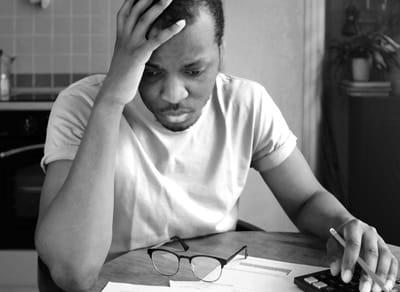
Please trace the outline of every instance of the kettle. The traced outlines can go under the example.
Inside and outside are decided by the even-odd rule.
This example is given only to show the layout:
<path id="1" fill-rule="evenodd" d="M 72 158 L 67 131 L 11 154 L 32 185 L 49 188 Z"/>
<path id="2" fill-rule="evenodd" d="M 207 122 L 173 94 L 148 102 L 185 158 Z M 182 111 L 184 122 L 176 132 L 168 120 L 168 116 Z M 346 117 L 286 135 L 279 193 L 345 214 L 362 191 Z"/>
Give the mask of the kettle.
<path id="1" fill-rule="evenodd" d="M 5 101 L 9 100 L 10 96 L 10 82 L 11 66 L 13 62 L 15 59 L 15 57 L 11 57 L 4 53 L 2 49 L 0 49 L 0 101 Z"/>

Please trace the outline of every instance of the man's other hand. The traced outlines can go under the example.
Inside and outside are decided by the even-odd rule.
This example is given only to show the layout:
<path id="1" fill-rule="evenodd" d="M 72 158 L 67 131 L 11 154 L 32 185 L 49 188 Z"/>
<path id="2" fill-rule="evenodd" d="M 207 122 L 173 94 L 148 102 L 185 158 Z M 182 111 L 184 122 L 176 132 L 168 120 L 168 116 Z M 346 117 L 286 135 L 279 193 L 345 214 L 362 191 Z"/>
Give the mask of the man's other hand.
<path id="1" fill-rule="evenodd" d="M 398 260 L 391 252 L 389 248 L 382 238 L 377 232 L 375 228 L 357 219 L 352 219 L 335 229 L 342 235 L 345 241 L 345 249 L 331 236 L 327 243 L 327 251 L 331 261 L 331 274 L 337 276 L 340 272 L 343 282 L 349 282 L 352 278 L 355 264 L 359 255 L 366 262 L 368 266 L 385 284 L 389 291 L 392 289 L 396 280 L 398 268 Z M 359 288 L 361 292 L 374 291 L 381 291 L 380 287 L 363 271 L 360 281 Z"/>

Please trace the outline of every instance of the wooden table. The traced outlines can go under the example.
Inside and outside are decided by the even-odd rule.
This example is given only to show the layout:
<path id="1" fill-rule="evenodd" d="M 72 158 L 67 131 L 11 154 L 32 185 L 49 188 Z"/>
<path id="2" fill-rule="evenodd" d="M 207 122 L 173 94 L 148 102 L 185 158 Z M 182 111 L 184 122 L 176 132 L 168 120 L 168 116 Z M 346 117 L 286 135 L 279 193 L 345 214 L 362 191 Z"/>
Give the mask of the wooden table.
<path id="1" fill-rule="evenodd" d="M 298 233 L 283 233 L 251 231 L 244 232 L 230 232 L 204 237 L 186 241 L 190 247 L 188 253 L 203 253 L 226 257 L 231 255 L 232 253 L 245 244 L 248 246 L 248 252 L 249 256 L 259 257 L 296 263 L 323 266 L 328 266 L 325 249 L 325 243 L 313 237 Z M 100 274 L 100 276 L 95 286 L 91 291 L 101 291 L 108 281 L 117 282 L 122 282 L 135 284 L 158 285 L 169 286 L 169 279 L 178 280 L 196 280 L 191 272 L 189 264 L 184 260 L 181 264 L 178 274 L 173 277 L 168 277 L 158 274 L 153 268 L 146 249 L 142 249 L 127 253 L 105 264 Z M 390 246 L 396 257 L 400 260 L 400 247 Z"/>
<path id="2" fill-rule="evenodd" d="M 322 266 L 328 266 L 328 261 L 326 257 L 325 243 L 314 237 L 298 233 L 288 233 L 253 231 L 246 231 L 242 232 L 229 232 L 184 241 L 189 245 L 190 249 L 185 254 L 203 253 L 217 256 L 226 257 L 230 256 L 235 251 L 244 245 L 248 245 L 248 252 L 249 256 L 285 261 L 295 263 Z M 101 291 L 109 281 L 148 285 L 152 285 L 169 286 L 169 279 L 176 280 L 196 280 L 191 271 L 189 264 L 183 259 L 178 274 L 172 277 L 163 276 L 154 270 L 146 249 L 141 249 L 126 253 L 110 261 L 103 266 L 97 282 L 91 291 L 96 292 Z M 39 285 L 42 291 L 62 291 L 55 287 L 47 271 L 43 271 L 39 264 Z M 391 250 L 396 257 L 400 260 L 400 247 L 390 245 Z"/>

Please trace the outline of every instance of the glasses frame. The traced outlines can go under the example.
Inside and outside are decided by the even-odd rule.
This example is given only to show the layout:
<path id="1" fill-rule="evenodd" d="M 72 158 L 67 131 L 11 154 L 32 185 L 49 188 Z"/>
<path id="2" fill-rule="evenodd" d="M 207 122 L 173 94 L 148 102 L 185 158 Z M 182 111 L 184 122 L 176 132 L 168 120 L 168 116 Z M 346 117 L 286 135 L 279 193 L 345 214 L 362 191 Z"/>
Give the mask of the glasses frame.
<path id="1" fill-rule="evenodd" d="M 248 258 L 247 245 L 244 245 L 227 258 L 219 257 L 207 254 L 197 254 L 190 256 L 181 255 L 168 249 L 163 248 L 159 247 L 167 242 L 163 242 L 155 247 L 147 249 L 147 252 L 152 262 L 153 268 L 159 273 L 165 276 L 175 276 L 178 272 L 180 267 L 181 259 L 186 259 L 189 261 L 192 273 L 198 279 L 205 282 L 214 282 L 218 280 L 222 274 L 222 271 L 225 265 L 226 265 L 237 255 L 243 250 L 245 250 L 245 255 L 244 259 Z M 220 262 L 221 266 L 221 271 L 217 279 L 210 281 L 205 280 L 200 278 L 195 274 L 192 263 L 192 260 L 197 257 L 206 257 L 214 259 Z M 178 260 L 178 265 L 176 270 L 173 274 L 168 274 L 160 272 L 156 267 L 153 260 L 152 254 L 157 251 L 161 251 L 166 252 L 172 254 L 176 256 Z M 183 248 L 185 252 L 189 250 L 189 246 L 178 236 L 173 236 L 168 242 L 178 241 Z"/>

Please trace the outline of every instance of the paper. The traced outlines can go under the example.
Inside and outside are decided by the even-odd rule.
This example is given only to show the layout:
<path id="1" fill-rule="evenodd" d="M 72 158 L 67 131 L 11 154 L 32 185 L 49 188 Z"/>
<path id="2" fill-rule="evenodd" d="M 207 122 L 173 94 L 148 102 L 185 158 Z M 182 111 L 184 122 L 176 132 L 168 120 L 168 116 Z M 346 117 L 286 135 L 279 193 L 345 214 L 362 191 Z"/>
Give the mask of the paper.
<path id="1" fill-rule="evenodd" d="M 105 292 L 175 292 L 173 291 L 180 292 L 198 292 L 198 290 L 196 289 L 176 288 L 172 288 L 165 286 L 157 286 L 143 285 L 139 285 L 123 283 L 112 282 L 108 282 L 106 286 L 102 291 Z"/>
<path id="2" fill-rule="evenodd" d="M 288 292 L 295 291 L 302 291 L 293 283 L 294 277 L 305 274 L 316 272 L 327 268 L 321 267 L 297 264 L 286 262 L 270 260 L 261 258 L 247 257 L 247 259 L 236 260 L 224 267 L 221 277 L 216 283 L 219 284 L 231 285 L 235 288 L 235 292 L 253 292 L 270 291 L 272 287 L 276 291 Z"/>
<path id="3" fill-rule="evenodd" d="M 250 257 L 246 259 L 239 255 L 223 268 L 221 277 L 217 282 L 211 283 L 204 283 L 211 285 L 206 287 L 203 282 L 190 282 L 170 281 L 170 286 L 178 288 L 197 289 L 197 291 L 211 291 L 210 287 L 217 289 L 214 291 L 249 292 L 270 291 L 272 287 L 275 291 L 287 292 L 302 291 L 293 282 L 294 277 L 301 275 L 315 272 L 327 268 L 314 266 L 295 264 L 286 262 L 270 260 L 260 258 Z"/>
<path id="4" fill-rule="evenodd" d="M 233 285 L 216 283 L 215 282 L 211 283 L 208 283 L 200 281 L 170 281 L 170 287 L 175 288 L 181 288 L 186 290 L 191 289 L 195 289 L 195 291 L 200 292 L 198 291 L 219 292 L 237 292 L 237 291 Z"/>
<path id="5" fill-rule="evenodd" d="M 200 281 L 170 281 L 170 287 L 137 285 L 109 282 L 102 292 L 135 292 L 139 291 L 148 292 L 166 291 L 193 292 L 205 291 L 212 292 L 260 292 L 271 291 L 272 287 L 274 291 L 287 292 L 294 292 L 302 291 L 294 284 L 293 280 L 297 276 L 316 272 L 327 268 L 323 267 L 304 265 L 253 257 L 248 257 L 244 260 L 242 255 L 238 255 L 227 265 L 223 268 L 221 277 L 218 281 L 211 283 L 207 283 Z"/>

